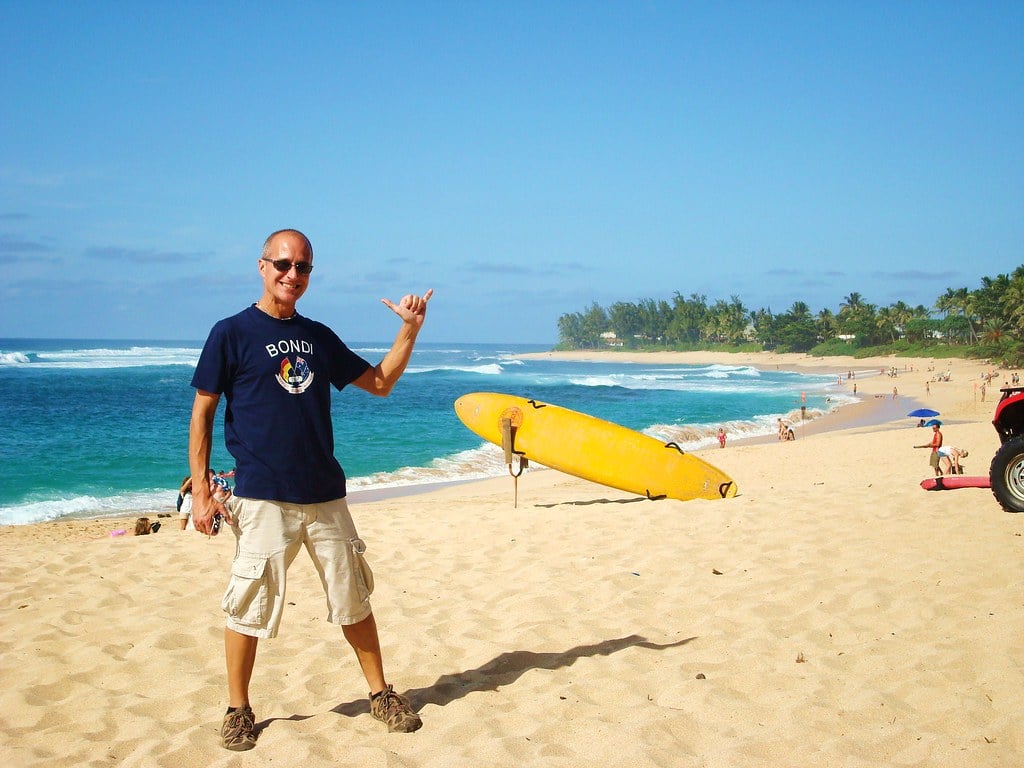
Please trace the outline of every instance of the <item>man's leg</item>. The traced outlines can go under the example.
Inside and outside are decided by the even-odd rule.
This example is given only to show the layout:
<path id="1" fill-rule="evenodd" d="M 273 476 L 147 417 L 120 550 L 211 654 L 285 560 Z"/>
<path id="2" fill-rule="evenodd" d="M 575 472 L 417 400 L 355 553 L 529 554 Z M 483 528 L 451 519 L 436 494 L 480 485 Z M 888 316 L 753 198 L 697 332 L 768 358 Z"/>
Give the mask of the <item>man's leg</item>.
<path id="1" fill-rule="evenodd" d="M 249 705 L 249 685 L 253 670 L 257 651 L 258 638 L 242 634 L 225 627 L 224 636 L 229 695 L 229 706 L 235 708 Z"/>
<path id="2" fill-rule="evenodd" d="M 375 619 L 372 612 L 367 618 L 355 624 L 343 626 L 344 635 L 356 654 L 358 661 L 372 693 L 377 693 L 383 690 L 386 686 L 379 640 Z"/>
<path id="3" fill-rule="evenodd" d="M 387 685 L 384 677 L 378 633 L 374 617 L 372 612 L 367 618 L 353 625 L 343 625 L 343 630 L 346 638 L 355 651 L 363 673 L 370 687 L 370 711 L 374 717 L 387 725 L 389 731 L 410 732 L 418 730 L 422 725 L 422 719 L 413 710 L 408 700 L 394 691 L 392 686 Z"/>

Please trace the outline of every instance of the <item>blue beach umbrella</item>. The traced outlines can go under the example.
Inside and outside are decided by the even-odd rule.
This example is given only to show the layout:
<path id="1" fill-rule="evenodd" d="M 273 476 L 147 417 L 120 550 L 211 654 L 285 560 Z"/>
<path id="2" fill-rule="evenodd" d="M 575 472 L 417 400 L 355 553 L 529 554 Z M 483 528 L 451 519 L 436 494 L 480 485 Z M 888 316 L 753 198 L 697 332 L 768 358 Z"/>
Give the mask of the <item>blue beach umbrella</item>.
<path id="1" fill-rule="evenodd" d="M 907 414 L 908 417 L 923 418 L 940 416 L 939 412 L 928 408 L 919 408 Z"/>
<path id="2" fill-rule="evenodd" d="M 932 419 L 927 422 L 926 422 L 925 426 L 941 426 L 942 422 L 940 420 L 936 419 Z"/>

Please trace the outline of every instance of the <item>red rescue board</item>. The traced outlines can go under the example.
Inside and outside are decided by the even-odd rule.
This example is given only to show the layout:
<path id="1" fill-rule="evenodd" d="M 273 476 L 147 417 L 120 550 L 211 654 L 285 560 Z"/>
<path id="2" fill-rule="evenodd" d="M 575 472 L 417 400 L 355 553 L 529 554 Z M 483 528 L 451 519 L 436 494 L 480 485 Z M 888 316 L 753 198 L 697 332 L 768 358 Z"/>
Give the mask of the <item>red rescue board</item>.
<path id="1" fill-rule="evenodd" d="M 921 481 L 921 487 L 926 490 L 946 490 L 964 488 L 991 488 L 990 480 L 988 476 L 973 476 L 950 475 L 930 478 Z"/>

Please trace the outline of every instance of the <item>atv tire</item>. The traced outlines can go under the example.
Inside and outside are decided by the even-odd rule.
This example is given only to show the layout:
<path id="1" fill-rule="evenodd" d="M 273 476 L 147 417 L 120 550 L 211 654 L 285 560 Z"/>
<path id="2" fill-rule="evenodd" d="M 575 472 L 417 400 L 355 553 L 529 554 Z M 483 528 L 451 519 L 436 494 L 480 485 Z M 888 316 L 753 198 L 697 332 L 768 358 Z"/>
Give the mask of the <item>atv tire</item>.
<path id="1" fill-rule="evenodd" d="M 1024 512 L 1024 434 L 1012 438 L 1003 443 L 995 455 L 990 466 L 990 480 L 992 493 L 1005 512 L 1016 513 Z"/>

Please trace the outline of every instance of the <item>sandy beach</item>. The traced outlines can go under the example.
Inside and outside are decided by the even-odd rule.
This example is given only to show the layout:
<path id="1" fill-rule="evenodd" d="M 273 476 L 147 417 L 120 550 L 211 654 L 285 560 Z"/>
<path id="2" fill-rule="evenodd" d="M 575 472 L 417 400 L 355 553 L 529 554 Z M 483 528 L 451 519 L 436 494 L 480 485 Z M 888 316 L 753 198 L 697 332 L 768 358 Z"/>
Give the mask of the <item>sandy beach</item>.
<path id="1" fill-rule="evenodd" d="M 131 519 L 64 522 L 0 528 L 3 552 L 0 653 L 0 764 L 7 766 L 400 766 L 408 768 L 479 766 L 1019 766 L 1024 764 L 1024 575 L 1024 517 L 1003 513 L 987 488 L 925 493 L 918 483 L 930 474 L 927 450 L 913 448 L 930 436 L 903 414 L 919 404 L 941 411 L 946 443 L 970 450 L 965 473 L 984 476 L 999 442 L 990 422 L 1004 371 L 980 401 L 981 362 L 893 358 L 858 360 L 765 354 L 656 353 L 660 362 L 749 364 L 845 374 L 854 369 L 862 404 L 796 429 L 795 442 L 751 441 L 699 452 L 736 479 L 740 495 L 727 501 L 653 502 L 544 469 L 529 470 L 519 481 L 516 508 L 509 477 L 351 504 L 377 580 L 373 601 L 390 680 L 421 711 L 425 727 L 415 734 L 392 734 L 370 717 L 362 677 L 339 628 L 327 624 L 318 577 L 303 553 L 290 570 L 289 601 L 280 638 L 261 643 L 251 692 L 261 736 L 254 751 L 235 755 L 221 748 L 218 732 L 226 701 L 220 602 L 234 548 L 233 536 L 179 532 L 172 518 L 156 536 L 110 536 L 111 530 L 134 527 Z M 952 381 L 925 383 L 949 369 Z M 897 366 L 895 380 L 877 372 Z"/>

